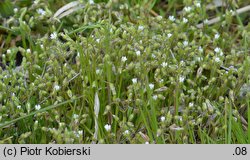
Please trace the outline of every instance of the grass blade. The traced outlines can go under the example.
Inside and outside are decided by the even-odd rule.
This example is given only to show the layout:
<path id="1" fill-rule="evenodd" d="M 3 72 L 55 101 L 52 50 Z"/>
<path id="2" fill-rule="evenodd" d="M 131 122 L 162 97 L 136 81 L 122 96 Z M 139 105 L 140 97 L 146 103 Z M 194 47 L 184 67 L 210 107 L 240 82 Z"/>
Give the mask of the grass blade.
<path id="1" fill-rule="evenodd" d="M 61 19 L 59 18 L 61 14 L 62 14 L 68 10 L 78 6 L 79 5 L 79 1 L 74 1 L 72 2 L 71 2 L 65 5 L 58 10 L 57 11 L 54 15 L 53 18 L 58 18 Z"/>
<path id="2" fill-rule="evenodd" d="M 32 112 L 24 116 L 22 116 L 18 118 L 14 119 L 10 121 L 8 121 L 4 123 L 0 123 L 0 129 L 7 126 L 12 124 L 18 121 L 34 115 L 40 113 L 50 110 L 63 105 L 74 101 L 83 97 L 81 95 L 80 97 L 66 101 L 58 104 L 49 106 L 34 112 Z"/>
<path id="3" fill-rule="evenodd" d="M 95 118 L 95 126 L 94 139 L 97 140 L 98 136 L 98 118 L 100 107 L 100 103 L 97 91 L 95 94 L 94 108 Z M 95 143 L 94 140 L 93 143 Z"/>

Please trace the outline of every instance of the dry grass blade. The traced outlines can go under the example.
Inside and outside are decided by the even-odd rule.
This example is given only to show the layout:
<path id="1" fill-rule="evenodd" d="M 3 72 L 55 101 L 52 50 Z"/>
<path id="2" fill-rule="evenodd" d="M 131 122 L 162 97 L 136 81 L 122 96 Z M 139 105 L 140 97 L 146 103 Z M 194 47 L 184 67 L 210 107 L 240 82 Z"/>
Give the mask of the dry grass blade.
<path id="1" fill-rule="evenodd" d="M 213 0 L 213 2 L 207 5 L 206 8 L 207 9 L 213 9 L 215 7 L 221 7 L 226 6 L 226 3 L 222 0 Z"/>
<path id="2" fill-rule="evenodd" d="M 180 131 L 184 130 L 184 128 L 180 127 L 175 124 L 173 124 L 169 127 L 171 131 Z"/>
<path id="3" fill-rule="evenodd" d="M 95 126 L 94 139 L 97 140 L 98 136 L 98 116 L 100 108 L 100 103 L 97 91 L 95 94 L 94 108 L 95 118 Z M 96 143 L 94 141 L 91 143 Z"/>
<path id="4" fill-rule="evenodd" d="M 100 103 L 98 94 L 96 91 L 95 95 L 95 99 L 94 106 L 95 116 L 98 118 L 99 111 L 100 107 Z"/>
<path id="5" fill-rule="evenodd" d="M 54 14 L 53 18 L 61 19 L 62 18 L 82 8 L 83 8 L 85 7 L 81 4 L 80 3 L 79 1 L 75 1 L 71 2 L 67 4 L 62 7 Z"/>
<path id="6" fill-rule="evenodd" d="M 140 131 L 139 133 L 143 139 L 147 142 L 151 139 L 145 134 Z"/>
<path id="7" fill-rule="evenodd" d="M 165 86 L 162 87 L 154 90 L 156 91 L 154 92 L 163 92 L 169 89 Z"/>
<path id="8" fill-rule="evenodd" d="M 78 10 L 84 8 L 84 6 L 82 5 L 79 6 L 74 8 L 72 8 L 64 12 L 58 16 L 58 19 L 60 19 Z"/>
<path id="9" fill-rule="evenodd" d="M 236 11 L 232 13 L 233 15 L 234 16 L 238 14 L 244 13 L 245 12 L 250 11 L 250 5 L 246 6 L 236 10 Z M 220 21 L 221 19 L 221 17 L 218 17 L 214 18 L 210 20 L 209 19 L 207 23 L 205 24 L 210 25 L 211 25 L 216 23 Z M 199 28 L 203 28 L 204 24 L 204 22 L 199 24 L 195 27 Z M 225 16 L 224 14 L 222 17 Z"/>

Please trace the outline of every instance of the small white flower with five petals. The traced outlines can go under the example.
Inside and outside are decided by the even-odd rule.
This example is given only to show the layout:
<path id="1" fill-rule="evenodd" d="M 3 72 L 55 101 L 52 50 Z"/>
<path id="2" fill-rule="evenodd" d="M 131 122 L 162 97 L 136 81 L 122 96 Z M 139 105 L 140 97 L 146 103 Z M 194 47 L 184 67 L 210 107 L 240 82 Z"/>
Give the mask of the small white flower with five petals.
<path id="1" fill-rule="evenodd" d="M 127 61 L 127 57 L 125 56 L 124 55 L 121 59 L 122 62 L 126 62 Z"/>
<path id="2" fill-rule="evenodd" d="M 107 124 L 104 126 L 104 127 L 107 132 L 109 132 L 111 129 L 111 125 Z"/>
<path id="3" fill-rule="evenodd" d="M 42 109 L 41 108 L 40 104 L 36 104 L 38 105 L 35 105 L 35 109 L 38 110 Z"/>
<path id="4" fill-rule="evenodd" d="M 169 16 L 169 18 L 168 19 L 173 22 L 175 21 L 175 17 L 173 16 Z"/>
<path id="5" fill-rule="evenodd" d="M 161 118 L 161 122 L 164 122 L 166 118 L 163 116 L 161 116 L 160 120 Z"/>
<path id="6" fill-rule="evenodd" d="M 166 62 L 164 62 L 160 65 L 165 68 L 166 67 L 168 66 L 168 63 Z"/>
<path id="7" fill-rule="evenodd" d="M 41 15 L 42 16 L 44 16 L 46 13 L 46 11 L 40 8 L 38 10 L 37 8 L 37 13 Z"/>
<path id="8" fill-rule="evenodd" d="M 56 39 L 57 37 L 57 33 L 56 32 L 52 32 L 54 33 L 50 34 L 50 38 L 52 39 Z"/>
<path id="9" fill-rule="evenodd" d="M 149 87 L 151 90 L 154 89 L 154 84 L 150 83 L 149 86 Z"/>
<path id="10" fill-rule="evenodd" d="M 136 84 L 137 82 L 137 78 L 133 78 L 132 80 L 133 84 Z"/>
<path id="11" fill-rule="evenodd" d="M 215 34 L 214 38 L 217 39 L 220 37 L 220 34 L 216 33 L 218 34 Z"/>

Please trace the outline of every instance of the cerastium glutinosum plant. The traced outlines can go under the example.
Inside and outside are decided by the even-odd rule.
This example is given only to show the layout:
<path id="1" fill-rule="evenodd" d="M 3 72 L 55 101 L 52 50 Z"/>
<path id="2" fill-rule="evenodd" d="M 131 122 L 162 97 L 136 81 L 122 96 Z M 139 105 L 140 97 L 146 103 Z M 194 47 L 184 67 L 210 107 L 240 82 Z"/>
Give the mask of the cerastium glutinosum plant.
<path id="1" fill-rule="evenodd" d="M 14 35 L 20 35 L 21 41 L 17 39 L 14 46 L 4 47 L 1 62 L 0 85 L 0 133 L 2 143 L 247 143 L 247 131 L 249 115 L 244 111 L 250 106 L 247 98 L 249 82 L 249 36 L 249 32 L 243 24 L 234 32 L 229 32 L 234 13 L 227 10 L 225 16 L 218 25 L 211 27 L 204 20 L 207 16 L 205 4 L 186 2 L 179 14 L 167 14 L 166 18 L 162 16 L 150 17 L 152 7 L 130 6 L 126 3 L 118 5 L 114 2 L 96 4 L 81 2 L 73 2 L 63 7 L 52 17 L 54 10 L 47 6 L 45 1 L 39 1 L 28 7 L 16 9 L 14 15 L 8 22 L 9 32 Z M 17 67 L 15 61 L 18 54 L 22 56 L 21 64 Z M 202 28 L 196 26 L 204 21 Z"/>

